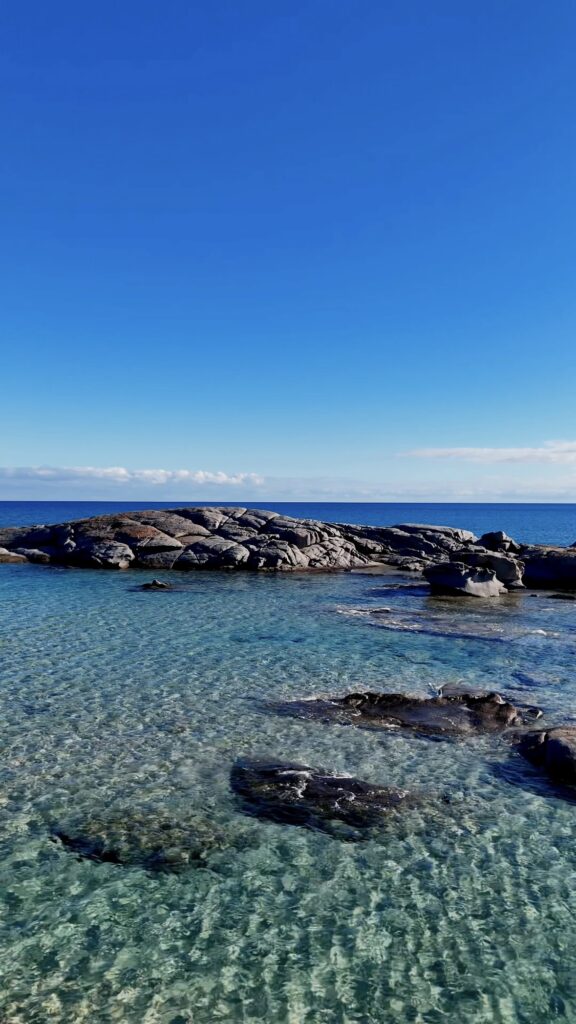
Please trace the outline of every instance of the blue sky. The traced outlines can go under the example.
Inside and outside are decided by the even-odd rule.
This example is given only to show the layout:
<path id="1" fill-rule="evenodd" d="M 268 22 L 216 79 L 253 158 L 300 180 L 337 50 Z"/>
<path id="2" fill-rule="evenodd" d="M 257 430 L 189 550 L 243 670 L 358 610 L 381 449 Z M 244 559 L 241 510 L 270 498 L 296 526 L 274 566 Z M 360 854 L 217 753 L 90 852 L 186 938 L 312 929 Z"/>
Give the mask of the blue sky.
<path id="1" fill-rule="evenodd" d="M 0 39 L 2 114 L 2 397 L 0 405 L 0 496 L 189 499 L 343 498 L 426 500 L 576 500 L 576 423 L 575 6 L 572 0 L 468 3 L 457 0 L 292 0 L 86 4 L 30 1 L 4 10 Z"/>

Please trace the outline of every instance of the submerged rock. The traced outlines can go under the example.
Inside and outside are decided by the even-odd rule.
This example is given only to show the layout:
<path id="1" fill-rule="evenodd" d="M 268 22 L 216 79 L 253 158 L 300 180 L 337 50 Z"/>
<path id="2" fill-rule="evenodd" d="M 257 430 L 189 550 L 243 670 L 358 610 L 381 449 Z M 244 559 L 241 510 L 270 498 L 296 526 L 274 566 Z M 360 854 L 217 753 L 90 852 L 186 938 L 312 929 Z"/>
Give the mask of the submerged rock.
<path id="1" fill-rule="evenodd" d="M 350 724 L 363 728 L 378 729 L 405 728 L 424 735 L 443 736 L 463 736 L 489 732 L 502 732 L 508 729 L 523 727 L 541 715 L 538 708 L 519 708 L 508 702 L 499 693 L 454 693 L 431 698 L 412 697 L 397 693 L 359 692 L 339 698 L 305 700 L 269 706 L 274 710 L 299 717 Z"/>
<path id="2" fill-rule="evenodd" d="M 82 858 L 121 865 L 139 867 L 152 872 L 180 872 L 189 868 L 203 866 L 210 852 L 224 845 L 223 838 L 210 823 L 200 818 L 181 823 L 156 812 L 146 813 L 121 816 L 98 816 L 71 826 L 54 828 L 51 836 Z"/>
<path id="3" fill-rule="evenodd" d="M 356 838 L 353 834 L 338 832 L 338 822 L 353 830 L 364 830 L 378 825 L 394 810 L 416 806 L 421 801 L 417 796 L 399 788 L 377 786 L 346 775 L 338 775 L 302 764 L 251 760 L 240 760 L 232 767 L 230 779 L 232 790 L 242 799 L 243 809 L 247 814 L 281 823 L 299 825 L 345 838 Z"/>
<path id="4" fill-rule="evenodd" d="M 143 584 L 140 589 L 145 591 L 154 590 L 171 590 L 172 588 L 170 584 L 156 579 L 152 580 Z"/>
<path id="5" fill-rule="evenodd" d="M 436 593 L 452 595 L 460 595 L 484 598 L 490 598 L 497 597 L 507 592 L 507 588 L 498 578 L 495 571 L 490 568 L 478 568 L 472 567 L 460 561 L 446 562 L 428 567 L 424 571 L 424 575 L 430 584 L 432 590 Z"/>
<path id="6" fill-rule="evenodd" d="M 544 730 L 530 732 L 523 736 L 518 746 L 519 753 L 536 766 L 543 769 L 553 780 L 572 785 L 576 785 L 576 726 L 562 726 Z"/>

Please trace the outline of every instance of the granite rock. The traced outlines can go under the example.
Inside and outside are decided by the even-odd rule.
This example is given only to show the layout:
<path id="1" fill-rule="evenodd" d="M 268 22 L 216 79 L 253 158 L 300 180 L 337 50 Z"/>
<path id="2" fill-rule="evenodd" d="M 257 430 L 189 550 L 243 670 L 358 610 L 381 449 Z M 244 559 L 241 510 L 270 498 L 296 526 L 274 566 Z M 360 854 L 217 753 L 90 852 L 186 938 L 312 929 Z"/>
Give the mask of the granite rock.
<path id="1" fill-rule="evenodd" d="M 532 588 L 576 590 L 576 549 L 548 546 L 533 546 L 523 546 L 521 554 L 522 559 L 525 564 L 524 579 L 525 585 Z"/>
<path id="2" fill-rule="evenodd" d="M 347 775 L 339 775 L 301 764 L 252 760 L 240 760 L 232 768 L 230 779 L 231 788 L 241 801 L 241 806 L 245 813 L 279 823 L 298 825 L 344 838 L 357 838 L 359 832 L 378 825 L 393 811 L 406 807 L 414 807 L 420 802 L 419 798 L 402 789 L 374 785 Z M 343 825 L 352 831 L 348 832 L 339 831 Z"/>
<path id="3" fill-rule="evenodd" d="M 435 593 L 483 598 L 492 598 L 497 597 L 507 592 L 507 588 L 498 578 L 495 571 L 489 568 L 477 568 L 466 564 L 461 560 L 450 562 L 446 562 L 426 567 L 423 573 Z"/>
<path id="4" fill-rule="evenodd" d="M 429 579 L 435 590 L 495 597 L 504 587 L 520 587 L 524 561 L 528 585 L 565 589 L 576 588 L 576 549 L 522 547 L 502 532 L 485 534 L 480 543 L 472 532 L 445 526 L 411 524 L 377 527 L 299 519 L 260 509 L 192 506 L 167 509 L 136 510 L 58 524 L 0 528 L 0 561 L 30 561 L 87 567 L 123 569 L 130 568 L 194 570 L 333 571 L 385 566 L 407 572 L 430 572 Z"/>
<path id="5" fill-rule="evenodd" d="M 520 741 L 518 749 L 523 756 L 537 767 L 541 768 L 555 781 L 572 785 L 576 785 L 576 725 L 555 727 L 545 730 L 528 732 Z"/>
<path id="6" fill-rule="evenodd" d="M 510 554 L 476 547 L 472 550 L 455 552 L 451 556 L 451 561 L 457 561 L 461 564 L 474 568 L 482 568 L 492 570 L 495 574 L 497 579 L 509 590 L 523 588 L 523 581 L 524 563 Z"/>
<path id="7" fill-rule="evenodd" d="M 353 725 L 357 727 L 371 729 L 407 729 L 423 735 L 455 737 L 486 733 L 504 732 L 509 729 L 525 728 L 541 715 L 539 709 L 515 706 L 497 693 L 471 693 L 464 691 L 451 694 L 445 693 L 435 698 L 420 698 L 397 693 L 368 692 L 350 693 L 343 697 L 325 698 L 270 704 L 269 708 L 278 713 L 294 717 Z"/>

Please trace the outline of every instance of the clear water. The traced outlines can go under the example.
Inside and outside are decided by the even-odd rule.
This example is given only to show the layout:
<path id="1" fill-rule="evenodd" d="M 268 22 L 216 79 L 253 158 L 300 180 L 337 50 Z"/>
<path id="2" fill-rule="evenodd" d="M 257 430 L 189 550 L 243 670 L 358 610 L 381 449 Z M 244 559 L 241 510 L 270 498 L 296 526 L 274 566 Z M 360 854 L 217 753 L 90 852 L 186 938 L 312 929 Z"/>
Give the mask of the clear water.
<path id="1" fill-rule="evenodd" d="M 575 720 L 576 603 L 521 595 L 497 603 L 433 599 L 411 577 L 363 573 L 304 576 L 178 574 L 178 589 L 169 593 L 137 593 L 135 575 L 8 564 L 0 567 L 0 733 L 2 748 L 0 787 L 0 1022 L 14 1024 L 75 1022 L 137 1024 L 351 1024 L 576 1021 L 576 805 L 559 798 L 501 739 L 447 743 L 273 716 L 262 711 L 262 699 L 338 693 L 361 687 L 432 695 L 443 682 L 495 687 L 515 699 L 542 705 L 551 721 Z M 229 790 L 229 767 L 241 754 L 298 760 L 426 793 L 422 808 L 392 820 L 364 843 L 345 843 L 320 833 L 245 817 Z M 104 813 L 121 814 L 161 811 L 180 823 L 198 815 L 220 828 L 225 840 L 202 867 L 179 875 L 154 875 L 139 869 L 85 861 L 49 839 L 51 829 Z"/>

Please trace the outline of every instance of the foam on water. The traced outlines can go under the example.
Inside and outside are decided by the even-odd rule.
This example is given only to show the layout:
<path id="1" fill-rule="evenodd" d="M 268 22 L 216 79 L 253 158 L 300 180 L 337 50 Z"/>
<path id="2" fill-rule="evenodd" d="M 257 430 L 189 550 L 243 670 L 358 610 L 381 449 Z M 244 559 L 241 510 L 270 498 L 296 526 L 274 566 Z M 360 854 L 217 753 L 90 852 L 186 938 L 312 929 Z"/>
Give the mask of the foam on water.
<path id="1" fill-rule="evenodd" d="M 312 1024 L 469 1021 L 478 1024 L 576 1020 L 576 805 L 563 800 L 500 739 L 451 743 L 264 714 L 262 701 L 375 688 L 429 695 L 448 682 L 487 687 L 540 707 L 556 722 L 575 718 L 575 605 L 522 595 L 492 603 L 432 600 L 408 578 L 345 574 L 323 576 L 185 575 L 174 592 L 137 593 L 135 575 L 27 566 L 3 566 L 0 572 L 0 731 L 3 752 L 0 786 L 1 1020 L 15 1024 L 57 1022 Z M 392 819 L 364 843 L 350 843 L 296 827 L 260 821 L 243 815 L 229 788 L 229 769 L 238 756 L 265 757 L 308 764 L 431 795 L 428 803 Z M 201 867 L 174 876 L 81 859 L 49 837 L 55 827 L 99 816 L 161 811 L 177 823 L 200 817 L 226 838 Z M 396 622 L 434 623 L 434 631 L 387 628 L 389 614 Z"/>

